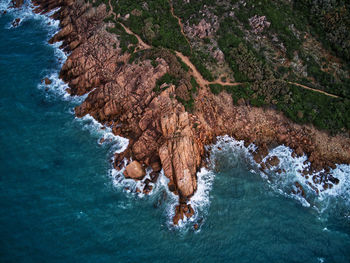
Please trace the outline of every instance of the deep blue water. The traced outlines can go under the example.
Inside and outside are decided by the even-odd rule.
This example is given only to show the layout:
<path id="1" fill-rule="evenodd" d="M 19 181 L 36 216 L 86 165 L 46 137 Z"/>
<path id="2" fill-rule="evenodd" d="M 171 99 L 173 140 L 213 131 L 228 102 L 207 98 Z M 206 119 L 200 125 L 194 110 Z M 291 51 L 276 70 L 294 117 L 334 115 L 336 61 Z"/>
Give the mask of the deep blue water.
<path id="1" fill-rule="evenodd" d="M 28 18 L 18 28 L 8 29 L 10 22 L 15 18 L 14 14 L 0 15 L 0 214 L 0 262 L 350 262 L 350 222 L 345 216 L 349 208 L 331 203 L 335 208 L 326 217 L 313 208 L 303 206 L 297 201 L 275 191 L 258 175 L 249 171 L 248 165 L 233 154 L 218 157 L 222 171 L 216 174 L 209 197 L 210 203 L 203 210 L 200 231 L 195 231 L 189 226 L 179 229 L 170 228 L 166 204 L 156 205 L 163 192 L 144 198 L 132 197 L 114 185 L 109 175 L 111 152 L 110 145 L 99 146 L 97 134 L 86 128 L 88 123 L 75 120 L 72 110 L 76 102 L 64 99 L 51 90 L 39 89 L 38 85 L 44 76 L 60 69 L 53 47 L 47 45 L 49 30 L 44 20 Z"/>

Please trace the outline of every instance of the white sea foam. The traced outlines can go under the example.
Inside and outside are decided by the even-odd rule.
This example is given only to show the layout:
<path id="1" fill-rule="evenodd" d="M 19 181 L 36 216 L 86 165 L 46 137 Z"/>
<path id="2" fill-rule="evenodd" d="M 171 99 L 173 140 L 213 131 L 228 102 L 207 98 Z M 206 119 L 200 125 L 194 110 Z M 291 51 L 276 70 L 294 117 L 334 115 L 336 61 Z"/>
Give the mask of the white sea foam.
<path id="1" fill-rule="evenodd" d="M 8 14 L 12 16 L 13 19 L 20 18 L 21 20 L 20 24 L 29 19 L 34 19 L 41 23 L 43 27 L 47 30 L 47 35 L 48 37 L 45 44 L 49 45 L 47 41 L 48 40 L 59 31 L 59 21 L 51 18 L 51 17 L 58 9 L 53 10 L 48 13 L 44 15 L 37 14 L 33 12 L 34 7 L 30 1 L 25 1 L 24 5 L 20 8 L 9 8 L 10 0 L 5 0 L 0 2 L 0 11 L 4 11 L 6 10 Z M 48 78 L 53 82 L 49 85 L 46 85 L 43 83 L 38 84 L 38 88 L 43 89 L 50 92 L 46 94 L 48 97 L 52 96 L 58 96 L 63 99 L 72 101 L 78 103 L 82 102 L 86 97 L 70 96 L 67 92 L 68 85 L 62 81 L 59 77 L 59 71 L 62 66 L 67 59 L 67 55 L 64 51 L 60 49 L 62 42 L 58 42 L 51 45 L 53 47 L 54 53 L 58 63 L 59 64 L 57 68 L 46 74 L 43 78 Z M 13 29 L 12 22 L 6 27 L 9 29 Z"/>
<path id="2" fill-rule="evenodd" d="M 167 185 L 169 181 L 163 174 L 160 180 L 160 184 L 162 185 L 162 189 L 164 189 L 169 197 L 167 203 L 165 210 L 166 212 L 167 224 L 169 228 L 181 229 L 182 231 L 186 231 L 193 227 L 194 223 L 200 222 L 199 227 L 203 224 L 208 212 L 210 204 L 210 194 L 215 176 L 215 172 L 202 168 L 197 174 L 197 190 L 188 203 L 193 208 L 195 213 L 193 217 L 190 218 L 184 217 L 184 219 L 179 221 L 178 225 L 176 226 L 173 225 L 173 218 L 175 215 L 175 208 L 179 203 L 179 197 L 173 193 L 169 191 L 169 190 Z"/>
<path id="3" fill-rule="evenodd" d="M 47 98 L 57 98 L 70 102 L 73 106 L 82 103 L 87 98 L 88 94 L 81 96 L 71 96 L 67 91 L 68 85 L 59 78 L 59 70 L 65 62 L 68 55 L 60 47 L 62 43 L 58 42 L 51 45 L 54 49 L 54 53 L 58 63 L 58 67 L 50 72 L 46 73 L 43 77 L 43 79 L 47 78 L 52 82 L 48 85 L 42 82 L 37 85 L 39 89 L 44 90 Z M 124 151 L 127 147 L 129 142 L 127 139 L 114 135 L 111 128 L 104 126 L 98 122 L 90 115 L 86 115 L 84 118 L 74 118 L 82 124 L 82 128 L 89 131 L 93 137 L 97 138 L 97 143 L 102 144 L 107 144 L 111 146 L 110 153 L 113 156 L 111 161 L 114 161 L 114 153 L 118 153 Z M 59 30 L 59 21 L 52 19 L 50 16 L 58 10 L 54 10 L 44 15 L 33 13 L 33 7 L 28 1 L 21 9 L 8 9 L 10 0 L 0 2 L 0 10 L 5 10 L 14 18 L 22 19 L 19 25 L 29 19 L 35 19 L 47 29 L 48 40 L 56 34 Z M 129 194 L 129 196 L 141 198 L 145 196 L 143 192 L 137 193 L 136 188 L 142 190 L 146 180 L 150 178 L 151 169 L 147 169 L 145 179 L 138 181 L 130 179 L 126 179 L 123 174 L 127 160 L 124 160 L 124 167 L 119 171 L 111 167 L 109 173 L 112 178 L 113 185 L 117 188 Z M 165 176 L 162 170 L 157 183 L 149 183 L 153 188 L 148 197 L 157 196 L 165 191 L 167 195 L 165 206 L 169 225 L 171 223 L 175 207 L 178 203 L 178 197 L 168 190 L 168 180 Z M 202 204 L 207 203 L 208 198 L 204 197 L 210 193 L 200 175 L 199 177 L 198 190 L 192 202 L 195 210 L 199 210 L 201 196 L 204 196 Z M 7 27 L 9 29 L 14 29 L 11 22 Z M 69 111 L 74 114 L 73 107 Z"/>
<path id="4" fill-rule="evenodd" d="M 65 62 L 69 54 L 65 53 L 61 48 L 62 42 L 57 42 L 51 45 L 54 49 L 55 56 L 59 65 L 58 67 L 44 76 L 43 78 L 47 78 L 52 82 L 48 86 L 44 83 L 39 83 L 37 88 L 47 91 L 47 96 L 50 96 L 50 92 L 54 96 L 59 97 L 64 100 L 72 102 L 73 106 L 81 103 L 85 100 L 89 93 L 82 96 L 71 96 L 67 91 L 69 85 L 59 78 L 59 70 Z M 33 13 L 34 6 L 28 0 L 21 9 L 8 9 L 9 0 L 5 3 L 1 3 L 0 9 L 8 10 L 14 17 L 18 17 L 24 21 L 29 18 L 35 19 L 41 22 L 48 30 L 48 39 L 54 36 L 59 30 L 59 21 L 51 18 L 52 15 L 60 9 L 52 10 L 44 15 Z M 99 138 L 99 142 L 103 138 L 105 142 L 109 142 L 116 145 L 112 148 L 116 151 L 124 151 L 128 144 L 128 140 L 119 136 L 115 136 L 112 132 L 111 128 L 107 127 L 103 127 L 103 124 L 98 123 L 92 116 L 88 115 L 80 119 L 75 119 L 83 123 L 84 130 L 88 128 L 91 133 Z M 74 113 L 73 109 L 71 112 Z"/>
<path id="5" fill-rule="evenodd" d="M 173 220 L 172 220 L 175 215 L 175 208 L 179 203 L 179 197 L 169 190 L 168 186 L 169 180 L 164 174 L 164 172 L 162 169 L 158 183 L 159 184 L 158 189 L 162 189 L 166 194 L 166 203 L 164 208 L 166 220 L 166 223 L 169 229 L 174 227 L 173 222 Z M 181 228 L 182 228 L 184 224 L 184 222 L 180 221 L 178 226 L 176 227 Z"/>
<path id="6" fill-rule="evenodd" d="M 52 19 L 51 16 L 59 9 L 56 9 L 52 10 L 44 15 L 34 13 L 33 11 L 35 8 L 31 2 L 32 1 L 25 1 L 22 7 L 20 8 L 10 8 L 9 9 L 11 0 L 3 0 L 0 4 L 0 12 L 6 11 L 7 13 L 13 17 L 13 19 L 20 18 L 20 22 L 18 26 L 21 26 L 22 23 L 29 19 L 33 19 L 37 20 L 47 29 L 50 34 L 50 35 L 54 35 L 57 31 L 59 26 L 59 21 L 57 20 Z M 7 25 L 7 29 L 11 29 L 14 28 L 12 24 L 12 22 L 11 22 Z"/>
<path id="7" fill-rule="evenodd" d="M 319 188 L 320 194 L 316 195 L 313 189 L 307 184 L 312 178 L 307 179 L 301 175 L 301 171 L 310 165 L 306 156 L 296 157 L 292 157 L 292 149 L 282 145 L 270 150 L 269 154 L 262 160 L 265 161 L 270 157 L 275 156 L 279 157 L 280 162 L 277 166 L 266 169 L 264 173 L 260 171 L 260 165 L 255 162 L 252 154 L 257 148 L 253 143 L 246 148 L 243 141 L 238 141 L 228 136 L 217 137 L 217 143 L 206 148 L 210 153 L 209 163 L 210 169 L 203 168 L 197 173 L 198 183 L 198 188 L 196 192 L 189 202 L 195 211 L 195 216 L 189 219 L 185 218 L 179 222 L 178 226 L 173 226 L 172 219 L 175 214 L 175 208 L 179 201 L 178 196 L 170 192 L 167 185 L 169 181 L 164 175 L 163 170 L 154 189 L 154 196 L 165 190 L 167 197 L 165 208 L 168 228 L 182 229 L 180 231 L 187 231 L 192 227 L 194 223 L 205 220 L 210 204 L 210 193 L 215 177 L 215 171 L 220 169 L 222 158 L 225 159 L 224 165 L 239 166 L 243 164 L 252 172 L 260 176 L 264 180 L 271 190 L 288 198 L 292 198 L 298 201 L 302 205 L 306 207 L 312 206 L 321 212 L 327 207 L 331 198 L 342 199 L 346 204 L 349 209 L 350 205 L 350 165 L 339 165 L 331 173 L 341 181 L 331 189 L 324 190 L 320 185 Z M 139 186 L 132 180 L 126 181 L 122 175 L 123 171 L 115 172 L 119 175 L 114 177 L 119 188 L 127 185 L 129 189 L 134 189 Z M 306 198 L 293 193 L 294 185 L 295 181 L 301 184 L 304 189 L 306 194 Z M 275 171 L 280 169 L 284 171 L 280 174 Z"/>
<path id="8" fill-rule="evenodd" d="M 112 145 L 112 151 L 115 153 L 123 152 L 127 147 L 129 143 L 129 140 L 125 138 L 118 136 L 114 135 L 111 128 L 103 125 L 94 119 L 91 115 L 88 114 L 81 118 L 79 118 L 75 117 L 75 119 L 83 124 L 83 129 L 88 130 L 93 136 L 98 138 L 98 142 L 99 144 L 108 143 Z"/>
<path id="9" fill-rule="evenodd" d="M 125 167 L 128 162 L 128 160 L 124 159 L 123 162 L 123 166 L 120 171 L 119 171 L 115 169 L 114 168 L 110 170 L 110 174 L 112 178 L 113 184 L 115 187 L 129 194 L 134 197 L 135 196 L 139 198 L 143 198 L 145 195 L 142 191 L 143 188 L 146 180 L 150 180 L 150 173 L 152 172 L 151 169 L 146 169 L 146 176 L 141 180 L 136 180 L 125 178 L 123 174 L 125 170 Z M 156 185 L 150 181 L 149 185 L 151 185 L 153 189 L 152 190 L 149 194 L 149 196 L 154 194 L 156 191 Z M 137 190 L 138 189 L 142 192 L 138 192 Z"/>
<path id="10" fill-rule="evenodd" d="M 209 148 L 211 152 L 211 164 L 213 170 L 220 168 L 220 158 L 225 158 L 226 163 L 234 164 L 245 162 L 252 172 L 259 174 L 273 191 L 289 198 L 292 198 L 298 201 L 304 206 L 309 207 L 311 206 L 321 213 L 325 212 L 336 203 L 340 203 L 345 207 L 344 216 L 350 216 L 350 165 L 337 165 L 335 169 L 331 170 L 330 174 L 339 179 L 339 184 L 329 189 L 324 189 L 322 185 L 317 185 L 313 183 L 312 178 L 316 173 L 307 178 L 302 175 L 302 171 L 310 165 L 305 155 L 300 157 L 292 157 L 292 149 L 283 145 L 281 145 L 271 150 L 268 155 L 262 160 L 264 161 L 273 156 L 277 156 L 280 161 L 278 165 L 265 170 L 265 172 L 260 171 L 261 166 L 254 161 L 252 153 L 257 147 L 252 144 L 245 148 L 243 141 L 238 141 L 228 136 L 217 137 L 217 143 Z M 294 185 L 297 181 L 304 189 L 306 197 L 301 196 L 293 193 Z M 319 195 L 315 191 L 309 184 L 311 184 L 318 189 Z M 282 169 L 282 173 L 275 172 Z"/>
<path id="11" fill-rule="evenodd" d="M 180 220 L 178 226 L 173 226 L 173 218 L 175 214 L 175 208 L 179 203 L 179 196 L 170 191 L 168 187 L 169 179 L 164 174 L 162 169 L 156 183 L 149 183 L 154 189 L 146 196 L 149 198 L 155 202 L 159 199 L 159 206 L 163 206 L 166 219 L 166 223 L 169 228 L 181 229 L 183 231 L 187 231 L 194 223 L 199 221 L 203 222 L 207 214 L 210 203 L 210 193 L 215 176 L 215 172 L 202 168 L 197 175 L 197 190 L 188 203 L 191 205 L 195 212 L 195 215 L 189 219 Z M 113 168 L 109 171 L 113 181 L 113 185 L 118 189 L 127 193 L 131 197 L 144 198 L 145 196 L 142 192 L 146 180 L 150 179 L 150 174 L 152 171 L 150 168 L 146 169 L 146 176 L 141 180 L 126 179 L 123 174 L 128 160 L 124 159 L 122 168 L 119 170 Z M 142 190 L 138 193 L 137 189 Z"/>
<path id="12" fill-rule="evenodd" d="M 61 48 L 62 42 L 58 42 L 51 45 L 47 42 L 45 43 L 53 47 L 55 56 L 59 65 L 50 72 L 46 73 L 43 77 L 43 79 L 47 78 L 52 82 L 48 85 L 42 82 L 38 84 L 38 88 L 45 91 L 45 96 L 49 98 L 53 97 L 68 101 L 72 104 L 72 108 L 70 109 L 70 113 L 74 114 L 74 106 L 81 103 L 85 100 L 89 93 L 82 96 L 71 96 L 67 91 L 69 85 L 59 78 L 59 72 L 66 60 L 69 54 L 65 53 Z M 128 139 L 117 136 L 114 135 L 110 127 L 104 126 L 98 122 L 90 115 L 87 115 L 82 118 L 74 118 L 82 124 L 83 129 L 88 130 L 95 138 L 96 136 L 98 144 L 108 144 L 110 147 L 110 154 L 112 155 L 117 152 L 123 152 L 127 147 L 129 142 Z M 34 6 L 28 1 L 19 9 L 10 9 L 8 8 L 10 0 L 2 1 L 0 5 L 0 10 L 6 10 L 14 18 L 21 18 L 21 23 L 29 19 L 35 19 L 44 26 L 47 30 L 48 37 L 47 40 L 53 37 L 59 30 L 59 21 L 51 18 L 51 17 L 58 9 L 53 10 L 43 15 L 37 14 L 33 12 Z M 9 24 L 8 29 L 12 29 L 12 24 Z"/>
<path id="13" fill-rule="evenodd" d="M 51 98 L 51 97 L 55 98 L 59 98 L 66 101 L 69 101 L 75 104 L 79 104 L 84 101 L 87 95 L 81 96 L 71 96 L 66 90 L 70 87 L 64 81 L 59 78 L 59 74 L 56 70 L 44 76 L 44 79 L 47 78 L 51 81 L 51 84 L 46 85 L 42 79 L 42 82 L 38 84 L 38 89 L 46 91 L 45 95 L 47 98 Z"/>
<path id="14" fill-rule="evenodd" d="M 266 158 L 276 155 L 280 160 L 279 165 L 271 170 L 267 170 L 266 173 L 259 171 L 260 166 L 254 162 L 251 152 L 255 150 L 256 146 L 252 144 L 247 147 L 244 146 L 244 142 L 235 140 L 228 136 L 217 137 L 217 143 L 207 148 L 211 153 L 210 161 L 211 165 L 211 170 L 202 168 L 197 175 L 198 179 L 198 189 L 189 202 L 195 211 L 195 216 L 188 220 L 181 221 L 179 225 L 179 229 L 188 229 L 193 223 L 204 218 L 210 205 L 210 193 L 215 176 L 214 170 L 220 166 L 220 162 L 216 163 L 217 157 L 228 158 L 232 164 L 242 163 L 246 163 L 251 171 L 258 174 L 263 178 L 273 191 L 287 197 L 293 198 L 299 201 L 303 206 L 310 206 L 310 203 L 300 196 L 292 194 L 291 189 L 297 180 L 307 192 L 307 198 L 311 197 L 313 204 L 321 213 L 327 210 L 328 207 L 335 202 L 342 202 L 348 209 L 344 212 L 344 216 L 350 219 L 350 165 L 337 165 L 336 169 L 332 170 L 331 174 L 340 180 L 339 184 L 330 189 L 325 190 L 318 186 L 320 194 L 315 196 L 313 191 L 307 183 L 312 181 L 311 176 L 307 179 L 299 173 L 308 165 L 306 156 L 293 158 L 291 149 L 282 145 L 272 149 Z M 7 9 L 11 0 L 4 0 L 0 2 L 0 12 L 5 10 L 15 18 L 21 18 L 21 23 L 32 17 L 45 25 L 48 31 L 48 38 L 51 38 L 59 29 L 59 21 L 55 20 L 49 17 L 58 10 L 54 10 L 45 15 L 36 14 L 32 12 L 33 8 L 28 1 L 21 9 Z M 105 143 L 114 144 L 111 151 L 122 152 L 127 148 L 128 140 L 124 138 L 114 135 L 109 127 L 104 127 L 89 115 L 77 121 L 82 122 L 84 129 L 88 129 L 92 134 L 98 138 L 98 144 L 103 137 Z M 51 85 L 38 84 L 39 89 L 48 89 L 53 95 L 74 103 L 80 103 L 86 98 L 87 94 L 83 96 L 70 96 L 67 92 L 68 85 L 59 78 L 59 68 L 44 76 L 52 81 Z M 175 207 L 179 201 L 177 196 L 168 190 L 168 180 L 162 171 L 156 184 L 152 184 L 153 188 L 150 196 L 156 196 L 165 191 L 167 198 L 165 210 L 168 227 L 174 227 L 172 221 L 175 211 Z M 148 168 L 146 177 L 141 181 L 136 181 L 124 178 L 123 174 L 124 168 L 120 171 L 111 168 L 110 173 L 112 177 L 114 186 L 134 195 L 136 188 L 142 189 L 142 185 L 146 179 L 150 179 L 150 171 Z M 55 43 L 53 45 L 58 63 L 62 66 L 67 59 L 67 55 L 60 49 L 61 43 Z M 277 169 L 286 170 L 281 174 L 275 173 Z M 138 193 L 137 196 L 144 197 L 143 193 Z M 12 28 L 11 22 L 7 28 Z"/>
<path id="15" fill-rule="evenodd" d="M 11 0 L 3 0 L 1 1 L 0 2 L 0 12 L 7 11 L 9 10 L 9 7 Z"/>

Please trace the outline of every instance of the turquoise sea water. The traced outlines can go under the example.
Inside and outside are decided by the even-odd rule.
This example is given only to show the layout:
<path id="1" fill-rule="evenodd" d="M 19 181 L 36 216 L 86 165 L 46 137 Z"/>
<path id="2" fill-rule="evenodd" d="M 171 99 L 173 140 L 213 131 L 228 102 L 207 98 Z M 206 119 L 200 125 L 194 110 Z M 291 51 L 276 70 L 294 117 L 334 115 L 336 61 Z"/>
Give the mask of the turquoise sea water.
<path id="1" fill-rule="evenodd" d="M 174 199 L 162 186 L 162 177 L 156 190 L 150 197 L 137 197 L 123 190 L 124 181 L 118 183 L 109 161 L 119 144 L 98 145 L 101 134 L 91 120 L 75 120 L 72 110 L 80 98 L 70 99 L 62 93 L 63 84 L 56 80 L 47 92 L 40 82 L 45 76 L 53 76 L 61 68 L 58 59 L 62 54 L 47 44 L 48 38 L 56 29 L 47 25 L 49 20 L 21 11 L 0 15 L 0 229 L 0 262 L 350 262 L 350 250 L 349 189 L 348 184 L 342 184 L 341 188 L 321 198 L 310 195 L 309 203 L 301 202 L 289 194 L 294 176 L 292 164 L 285 163 L 292 167 L 286 178 L 265 178 L 256 172 L 243 148 L 236 142 L 221 143 L 223 150 L 213 149 L 212 159 L 216 166 L 217 172 L 203 170 L 199 176 L 199 192 L 192 200 L 199 216 L 194 220 L 200 224 L 199 231 L 193 231 L 192 222 L 176 229 L 169 223 Z M 26 17 L 18 28 L 10 28 L 11 20 L 27 13 Z M 342 173 L 343 178 L 349 178 L 349 167 L 342 167 L 337 173 Z M 279 149 L 281 156 L 287 149 Z"/>

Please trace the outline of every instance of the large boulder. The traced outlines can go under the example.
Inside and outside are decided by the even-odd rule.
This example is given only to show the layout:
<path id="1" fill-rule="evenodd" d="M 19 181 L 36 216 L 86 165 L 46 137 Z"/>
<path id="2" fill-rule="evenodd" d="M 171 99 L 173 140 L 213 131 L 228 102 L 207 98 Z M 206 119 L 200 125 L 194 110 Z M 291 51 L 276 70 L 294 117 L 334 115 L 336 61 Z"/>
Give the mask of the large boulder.
<path id="1" fill-rule="evenodd" d="M 144 169 L 141 164 L 137 161 L 134 161 L 127 165 L 125 170 L 124 175 L 127 178 L 132 178 L 130 179 L 140 180 L 144 178 L 145 174 L 146 174 Z"/>

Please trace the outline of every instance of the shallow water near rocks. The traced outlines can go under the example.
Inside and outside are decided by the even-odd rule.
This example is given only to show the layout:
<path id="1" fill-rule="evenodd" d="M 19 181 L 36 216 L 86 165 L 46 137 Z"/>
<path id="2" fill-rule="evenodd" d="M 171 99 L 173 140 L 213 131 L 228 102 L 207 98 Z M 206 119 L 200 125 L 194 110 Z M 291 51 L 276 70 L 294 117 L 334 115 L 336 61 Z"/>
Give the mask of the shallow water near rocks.
<path id="1" fill-rule="evenodd" d="M 204 206 L 197 205 L 199 231 L 193 231 L 191 222 L 181 228 L 174 228 L 169 225 L 169 211 L 171 196 L 162 201 L 167 194 L 161 187 L 149 197 L 140 198 L 124 192 L 122 187 L 117 187 L 110 175 L 112 153 L 123 145 L 99 144 L 100 133 L 90 120 L 76 120 L 72 112 L 79 99 L 68 99 L 59 92 L 65 86 L 56 81 L 48 91 L 40 83 L 41 79 L 58 71 L 60 67 L 55 49 L 46 43 L 55 28 L 47 27 L 47 21 L 36 17 L 27 17 L 18 28 L 10 28 L 10 24 L 17 14 L 9 13 L 0 17 L 0 150 L 0 262 L 350 262 L 350 228 L 348 200 L 338 198 L 328 199 L 326 204 L 314 202 L 308 207 L 287 194 L 283 194 L 285 189 L 277 184 L 271 184 L 257 173 L 251 171 L 252 167 L 244 154 L 237 151 L 223 151 L 213 156 L 220 171 L 215 174 L 202 173 L 201 192 L 194 200 L 196 206 L 202 199 Z"/>

